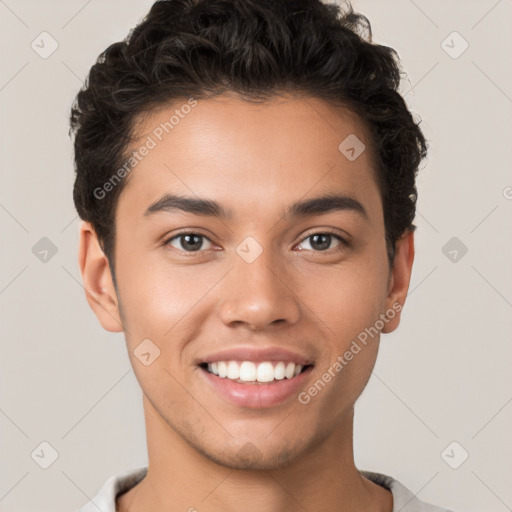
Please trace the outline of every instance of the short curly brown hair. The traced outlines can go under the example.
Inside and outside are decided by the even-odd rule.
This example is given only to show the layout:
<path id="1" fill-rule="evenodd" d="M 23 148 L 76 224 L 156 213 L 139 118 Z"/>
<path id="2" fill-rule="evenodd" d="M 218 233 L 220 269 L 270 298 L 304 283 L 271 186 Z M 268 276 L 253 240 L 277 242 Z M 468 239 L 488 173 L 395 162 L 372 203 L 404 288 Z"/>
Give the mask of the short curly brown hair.
<path id="1" fill-rule="evenodd" d="M 137 117 L 167 103 L 188 97 L 207 98 L 227 91 L 234 92 L 247 101 L 263 101 L 285 92 L 294 91 L 349 108 L 361 118 L 369 129 L 372 151 L 376 155 L 377 179 L 382 197 L 387 247 L 390 264 L 394 257 L 396 242 L 406 230 L 413 230 L 417 194 L 415 180 L 420 162 L 427 155 L 427 142 L 398 91 L 401 75 L 399 56 L 394 49 L 373 43 L 370 23 L 364 15 L 355 13 L 349 2 L 344 7 L 315 0 L 161 0 L 154 3 L 146 17 L 120 42 L 114 43 L 99 55 L 71 109 L 70 124 L 74 137 L 76 179 L 73 192 L 74 202 L 81 219 L 91 222 L 114 274 L 115 208 L 125 180 L 100 199 L 95 193 L 128 158 Z"/>

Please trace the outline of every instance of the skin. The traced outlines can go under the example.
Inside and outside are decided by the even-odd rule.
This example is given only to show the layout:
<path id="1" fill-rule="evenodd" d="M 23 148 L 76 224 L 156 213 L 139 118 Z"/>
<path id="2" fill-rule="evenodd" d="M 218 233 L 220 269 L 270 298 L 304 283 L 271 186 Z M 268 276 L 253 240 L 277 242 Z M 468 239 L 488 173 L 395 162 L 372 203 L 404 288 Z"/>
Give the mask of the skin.
<path id="1" fill-rule="evenodd" d="M 307 389 L 348 349 L 355 338 L 395 304 L 404 305 L 414 257 L 413 233 L 408 231 L 398 242 L 392 267 L 387 259 L 382 202 L 375 176 L 369 138 L 361 119 L 344 108 L 334 108 L 318 98 L 290 96 L 256 105 L 227 94 L 201 101 L 131 172 L 116 209 L 116 273 L 118 289 L 114 288 L 110 267 L 91 225 L 84 221 L 80 228 L 79 262 L 88 302 L 106 331 L 124 332 L 131 364 L 143 392 L 149 463 L 147 477 L 117 500 L 118 512 L 165 511 L 255 511 L 278 512 L 303 510 L 392 512 L 392 493 L 362 476 L 355 467 L 353 453 L 353 406 L 367 384 L 376 360 L 380 336 L 376 336 L 305 406 L 294 396 L 274 408 L 257 409 L 235 406 L 214 392 L 203 377 L 196 362 L 207 354 L 241 345 L 255 347 L 278 346 L 298 351 L 314 360 L 314 367 L 302 391 Z M 229 220 L 171 210 L 144 217 L 144 210 L 166 192 L 215 200 L 233 213 Z M 339 192 L 357 199 L 364 207 L 367 217 L 349 209 L 299 218 L 283 218 L 286 208 L 294 202 L 318 196 L 326 192 Z M 141 118 L 138 125 L 139 144 L 180 105 L 172 104 Z M 355 161 L 349 161 L 337 147 L 351 133 L 364 142 L 367 148 Z M 160 349 L 160 357 L 147 367 L 134 356 L 134 350 L 147 337 Z M 235 250 L 247 236 L 252 236 L 264 250 L 256 260 L 248 264 Z M 180 237 L 164 245 L 178 230 L 204 235 L 200 251 L 191 251 Z M 347 247 L 333 237 L 322 252 L 310 237 L 328 230 L 350 241 Z M 394 331 L 400 322 L 399 312 L 381 328 L 383 333 Z"/>

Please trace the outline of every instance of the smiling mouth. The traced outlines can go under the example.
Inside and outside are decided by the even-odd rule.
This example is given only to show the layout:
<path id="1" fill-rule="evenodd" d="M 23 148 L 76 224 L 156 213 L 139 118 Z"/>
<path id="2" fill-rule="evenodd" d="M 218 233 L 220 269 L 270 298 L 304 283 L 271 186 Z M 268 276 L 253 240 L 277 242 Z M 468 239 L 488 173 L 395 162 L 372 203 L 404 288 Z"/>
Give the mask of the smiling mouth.
<path id="1" fill-rule="evenodd" d="M 199 365 L 204 371 L 221 378 L 244 384 L 269 384 L 285 380 L 290 380 L 307 371 L 314 366 L 311 364 L 303 365 L 292 362 L 284 361 L 268 361 L 258 362 L 229 360 L 231 361 L 219 361 L 211 363 L 203 363 Z"/>

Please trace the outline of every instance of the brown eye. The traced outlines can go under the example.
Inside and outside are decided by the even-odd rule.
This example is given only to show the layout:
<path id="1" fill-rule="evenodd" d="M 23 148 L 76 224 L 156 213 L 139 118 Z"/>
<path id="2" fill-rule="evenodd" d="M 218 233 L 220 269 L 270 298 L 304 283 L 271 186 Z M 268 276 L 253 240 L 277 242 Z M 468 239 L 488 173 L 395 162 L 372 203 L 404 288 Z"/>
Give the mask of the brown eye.
<path id="1" fill-rule="evenodd" d="M 182 233 L 169 239 L 165 243 L 165 245 L 170 245 L 175 248 L 182 251 L 187 252 L 196 252 L 201 250 L 203 245 L 203 241 L 208 241 L 211 245 L 211 241 L 203 235 L 195 233 Z M 173 246 L 173 242 L 177 244 Z"/>
<path id="2" fill-rule="evenodd" d="M 333 248 L 331 246 L 334 239 L 339 243 L 333 247 L 346 246 L 347 242 L 337 234 L 326 232 L 320 232 L 307 236 L 301 244 L 309 240 L 310 247 L 304 248 L 307 250 L 312 250 L 316 252 L 321 252 Z"/>

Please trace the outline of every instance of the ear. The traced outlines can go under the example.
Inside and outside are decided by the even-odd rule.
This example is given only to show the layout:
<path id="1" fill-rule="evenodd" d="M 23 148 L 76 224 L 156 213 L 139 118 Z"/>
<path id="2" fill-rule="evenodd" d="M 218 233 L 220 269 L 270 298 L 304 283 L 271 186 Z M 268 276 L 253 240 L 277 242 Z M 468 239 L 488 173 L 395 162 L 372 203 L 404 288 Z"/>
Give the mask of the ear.
<path id="1" fill-rule="evenodd" d="M 400 322 L 401 312 L 405 302 L 410 282 L 414 257 L 414 232 L 408 229 L 404 234 L 397 242 L 395 248 L 395 257 L 393 263 L 389 282 L 388 295 L 386 299 L 386 311 L 391 312 L 387 315 L 389 319 L 382 330 L 383 333 L 389 333 L 395 330 L 398 326 Z M 394 316 L 390 317 L 392 311 Z"/>
<path id="2" fill-rule="evenodd" d="M 79 233 L 78 261 L 86 294 L 87 301 L 104 329 L 111 332 L 123 332 L 123 326 L 120 318 L 117 295 L 113 283 L 108 260 L 102 250 L 94 228 L 89 222 L 82 221 Z"/>

